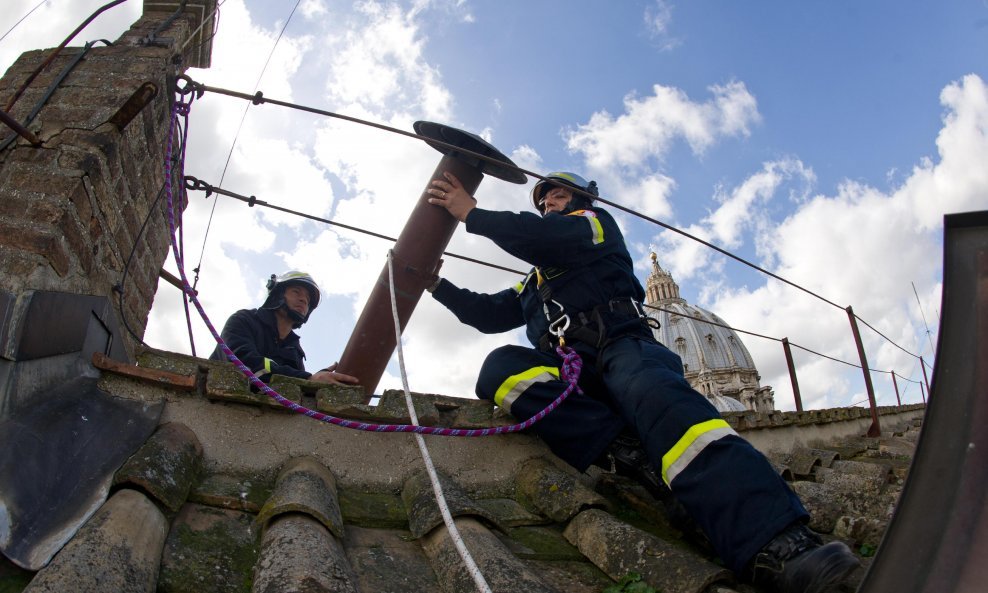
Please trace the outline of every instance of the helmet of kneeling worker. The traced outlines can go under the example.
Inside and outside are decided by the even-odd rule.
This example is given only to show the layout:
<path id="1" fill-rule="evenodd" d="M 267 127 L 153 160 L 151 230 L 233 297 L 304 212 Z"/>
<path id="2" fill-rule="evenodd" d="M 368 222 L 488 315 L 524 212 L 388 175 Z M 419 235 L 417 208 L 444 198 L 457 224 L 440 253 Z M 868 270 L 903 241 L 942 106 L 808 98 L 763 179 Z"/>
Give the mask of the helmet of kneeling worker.
<path id="1" fill-rule="evenodd" d="M 545 214 L 544 198 L 546 193 L 555 186 L 574 188 L 584 191 L 596 197 L 600 194 L 595 181 L 587 181 L 581 176 L 571 172 L 553 172 L 546 175 L 544 180 L 539 180 L 532 189 L 531 196 L 532 203 L 541 214 Z M 570 209 L 577 209 L 589 207 L 593 203 L 593 199 L 582 194 L 574 193 Z"/>
<path id="2" fill-rule="evenodd" d="M 266 309 L 278 309 L 284 307 L 287 313 L 293 322 L 293 327 L 297 328 L 306 322 L 311 314 L 318 306 L 321 294 L 320 288 L 314 280 L 308 273 L 299 271 L 290 271 L 278 276 L 272 274 L 267 283 L 268 295 L 262 307 Z M 293 285 L 300 286 L 306 289 L 310 295 L 308 312 L 304 316 L 286 306 L 285 299 L 285 289 Z"/>

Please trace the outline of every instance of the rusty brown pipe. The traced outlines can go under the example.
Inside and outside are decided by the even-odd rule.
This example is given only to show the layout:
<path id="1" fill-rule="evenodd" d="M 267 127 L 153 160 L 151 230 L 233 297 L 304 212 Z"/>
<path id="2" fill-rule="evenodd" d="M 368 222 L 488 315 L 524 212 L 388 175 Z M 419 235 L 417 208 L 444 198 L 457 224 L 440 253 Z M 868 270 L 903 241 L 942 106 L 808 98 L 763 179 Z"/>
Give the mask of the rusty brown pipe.
<path id="1" fill-rule="evenodd" d="M 0 111 L 0 122 L 6 125 L 19 135 L 27 140 L 34 146 L 39 146 L 43 143 L 32 132 L 23 126 L 12 117 L 4 111 Z"/>
<path id="2" fill-rule="evenodd" d="M 404 328 L 437 267 L 458 223 L 445 209 L 428 203 L 429 195 L 424 190 L 393 248 L 393 266 L 396 303 L 400 325 Z M 385 265 L 359 318 L 338 364 L 338 371 L 358 377 L 367 394 L 373 393 L 396 347 L 396 340 L 391 304 L 388 267 Z M 425 189 L 431 187 L 431 180 L 443 179 L 443 172 L 451 172 L 462 182 L 465 190 L 472 195 L 478 187 L 483 177 L 482 173 L 454 156 L 446 155 L 441 160 Z"/>
<path id="3" fill-rule="evenodd" d="M 424 190 L 430 189 L 432 180 L 443 179 L 443 172 L 450 172 L 458 178 L 467 192 L 473 196 L 486 173 L 514 183 L 523 183 L 526 177 L 515 170 L 513 163 L 484 140 L 472 134 L 430 122 L 415 122 L 416 132 L 444 142 L 449 142 L 470 150 L 497 158 L 512 168 L 489 163 L 445 146 L 429 143 L 444 155 L 422 192 L 393 249 L 394 290 L 400 327 L 404 328 L 427 286 L 432 283 L 442 255 L 459 223 L 445 209 L 428 203 L 429 194 Z M 340 357 L 337 371 L 358 377 L 367 395 L 373 394 L 397 345 L 392 311 L 388 267 L 386 263 Z"/>

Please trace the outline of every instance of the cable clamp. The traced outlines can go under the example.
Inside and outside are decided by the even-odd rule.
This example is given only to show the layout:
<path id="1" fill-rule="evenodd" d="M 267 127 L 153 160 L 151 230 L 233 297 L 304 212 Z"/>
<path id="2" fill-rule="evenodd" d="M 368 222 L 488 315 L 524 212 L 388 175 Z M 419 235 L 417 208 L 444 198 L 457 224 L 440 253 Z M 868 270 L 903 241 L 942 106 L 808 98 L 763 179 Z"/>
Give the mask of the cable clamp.
<path id="1" fill-rule="evenodd" d="M 207 198 L 212 194 L 213 190 L 212 186 L 206 182 L 198 179 L 193 176 L 188 175 L 184 177 L 184 186 L 186 190 L 200 191 L 204 191 L 206 195 L 204 196 Z"/>
<path id="2" fill-rule="evenodd" d="M 175 92 L 181 95 L 186 95 L 195 92 L 195 98 L 201 98 L 204 93 L 204 86 L 190 78 L 188 75 L 183 74 L 175 77 L 174 88 Z"/>

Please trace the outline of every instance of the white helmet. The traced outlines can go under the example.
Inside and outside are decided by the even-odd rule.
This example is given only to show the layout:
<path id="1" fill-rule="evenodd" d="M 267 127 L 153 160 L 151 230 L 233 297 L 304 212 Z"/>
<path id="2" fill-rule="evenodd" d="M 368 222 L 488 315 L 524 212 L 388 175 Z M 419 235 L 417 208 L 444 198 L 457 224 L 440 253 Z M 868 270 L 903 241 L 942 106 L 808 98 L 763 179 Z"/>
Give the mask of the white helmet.
<path id="1" fill-rule="evenodd" d="M 308 273 L 299 271 L 289 271 L 279 276 L 272 274 L 267 282 L 268 296 L 261 308 L 277 309 L 285 305 L 284 294 L 285 288 L 292 285 L 302 286 L 310 292 L 309 310 L 305 316 L 286 308 L 287 312 L 294 323 L 293 327 L 297 328 L 308 321 L 309 316 L 318 306 L 321 294 L 320 288 L 314 280 Z"/>

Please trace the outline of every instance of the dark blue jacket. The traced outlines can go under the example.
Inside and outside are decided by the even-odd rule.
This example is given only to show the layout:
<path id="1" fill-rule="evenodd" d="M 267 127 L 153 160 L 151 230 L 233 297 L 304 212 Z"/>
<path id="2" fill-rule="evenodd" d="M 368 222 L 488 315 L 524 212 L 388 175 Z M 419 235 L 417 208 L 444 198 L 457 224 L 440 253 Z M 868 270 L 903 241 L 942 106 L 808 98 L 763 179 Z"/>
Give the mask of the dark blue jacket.
<path id="1" fill-rule="evenodd" d="M 284 340 L 279 340 L 277 321 L 273 309 L 242 309 L 231 315 L 224 326 L 221 336 L 228 346 L 241 361 L 258 376 L 276 374 L 307 379 L 312 375 L 304 370 L 305 354 L 300 345 L 300 337 L 292 331 Z M 225 361 L 229 360 L 217 346 L 209 359 Z"/>
<path id="2" fill-rule="evenodd" d="M 543 302 L 538 293 L 536 268 L 550 288 L 553 297 L 571 316 L 617 299 L 628 298 L 641 301 L 645 293 L 636 276 L 623 236 L 611 215 L 598 207 L 566 213 L 550 213 L 543 217 L 530 213 L 498 212 L 474 208 L 466 218 L 467 232 L 489 238 L 505 251 L 536 267 L 515 287 L 493 294 L 481 294 L 457 287 L 444 279 L 432 294 L 437 300 L 452 311 L 460 321 L 485 333 L 499 333 L 525 325 L 527 338 L 535 347 L 548 329 L 548 321 L 543 311 Z"/>

